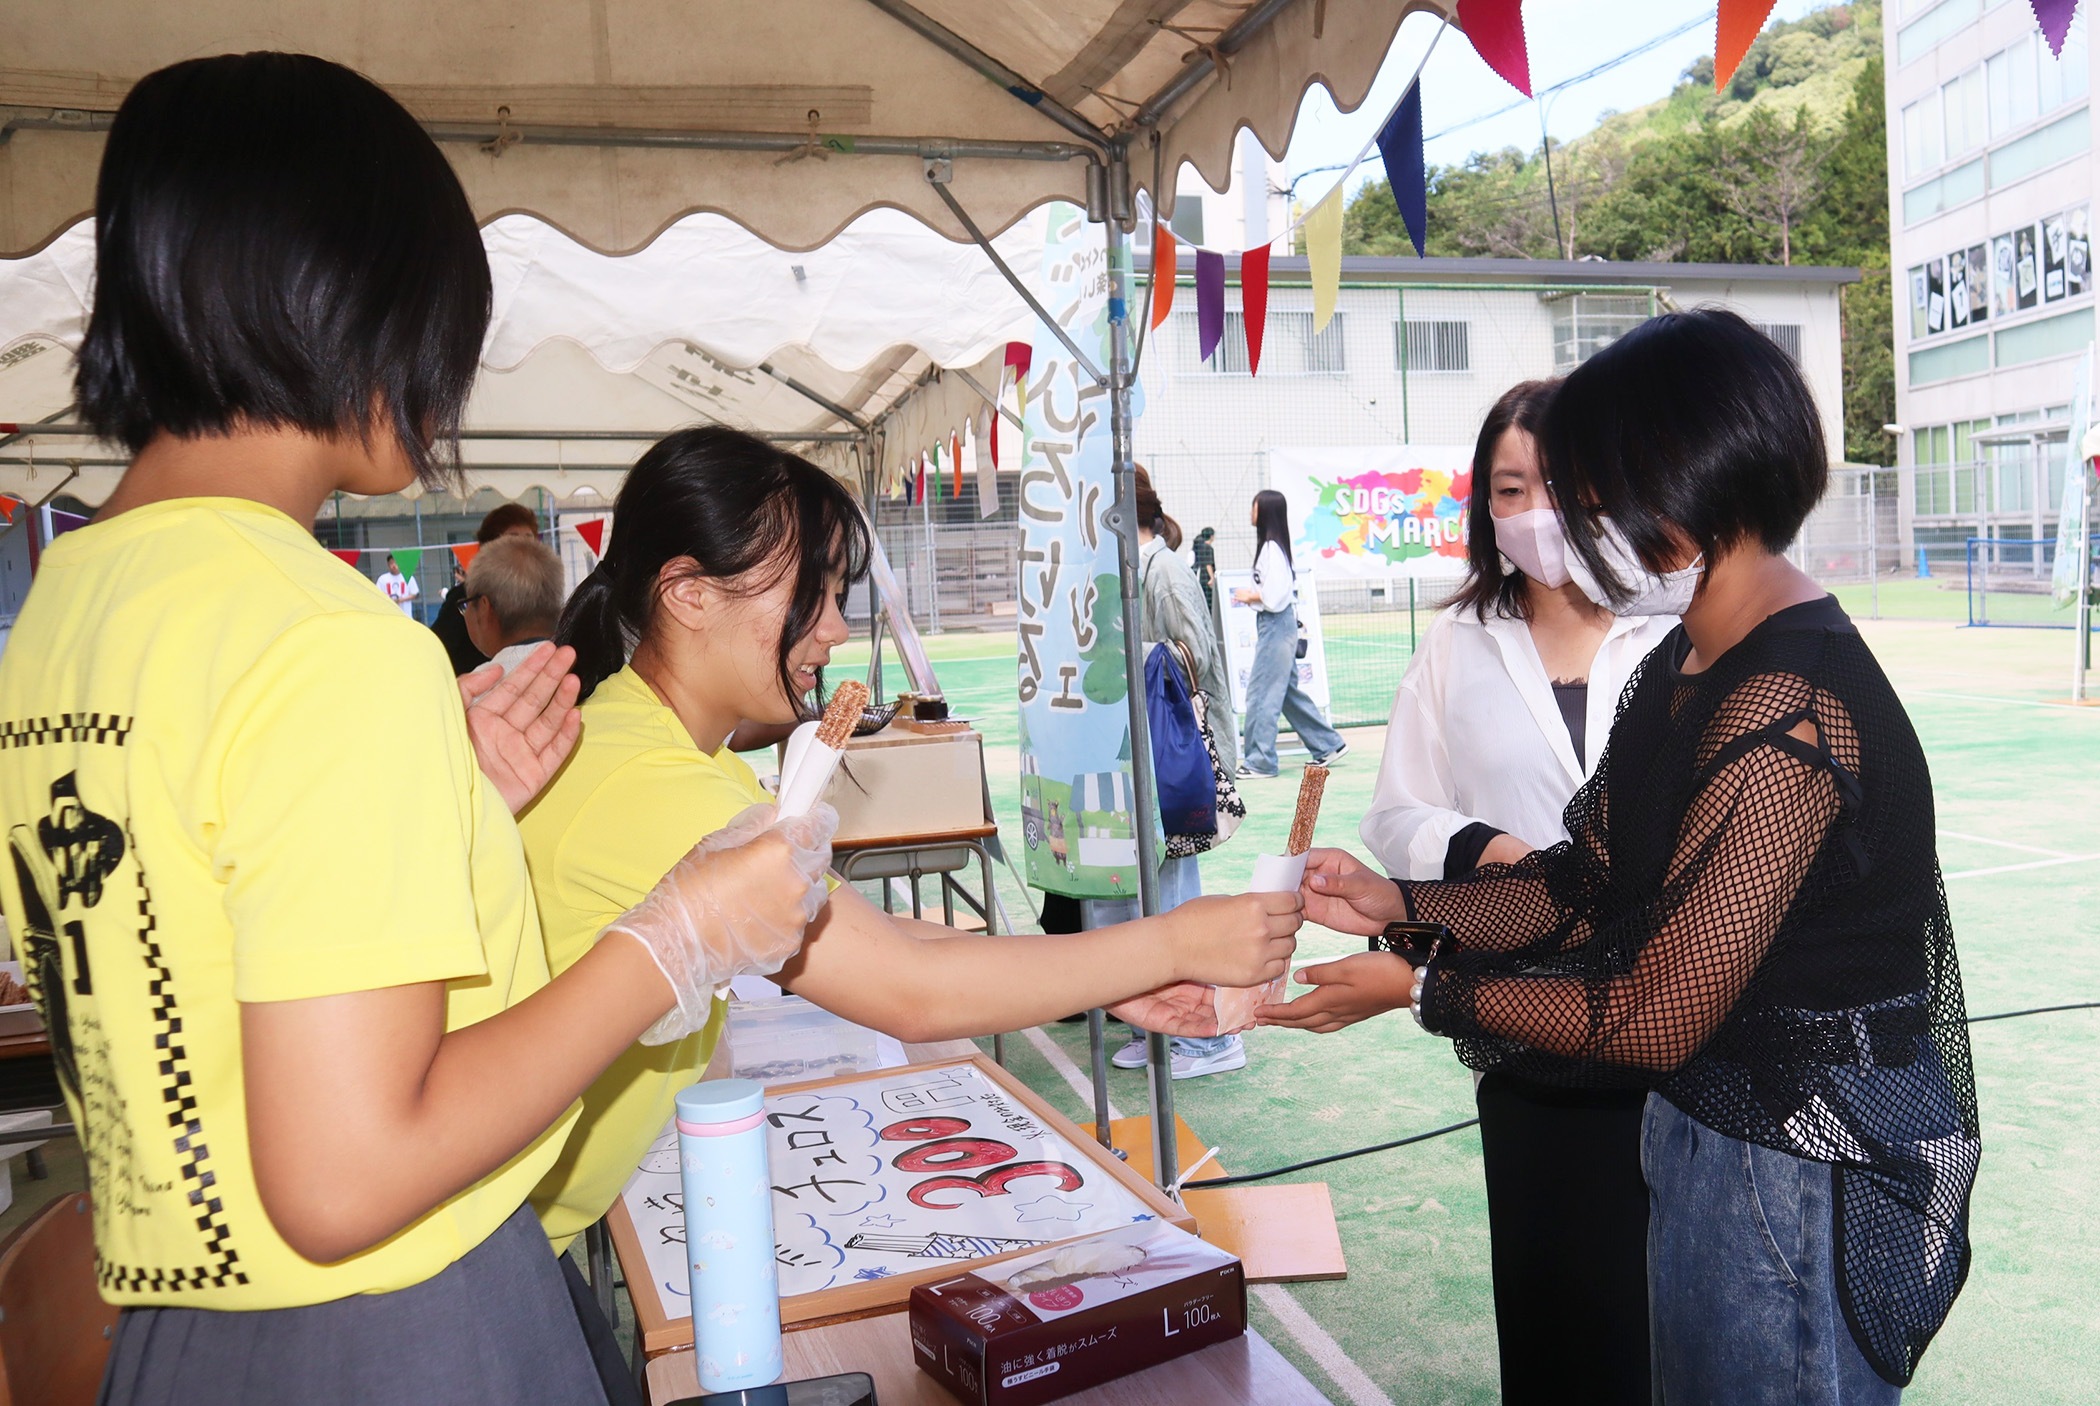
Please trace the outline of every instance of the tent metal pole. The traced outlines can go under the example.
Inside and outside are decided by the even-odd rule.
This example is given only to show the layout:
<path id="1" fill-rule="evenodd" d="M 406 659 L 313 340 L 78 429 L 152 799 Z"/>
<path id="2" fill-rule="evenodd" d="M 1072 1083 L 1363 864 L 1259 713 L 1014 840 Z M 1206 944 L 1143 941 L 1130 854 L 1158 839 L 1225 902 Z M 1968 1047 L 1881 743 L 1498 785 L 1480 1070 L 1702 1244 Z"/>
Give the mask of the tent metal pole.
<path id="1" fill-rule="evenodd" d="M 1090 122 L 993 57 L 902 0 L 868 0 L 872 5 L 906 26 L 935 47 L 952 56 L 1061 127 L 1099 148 L 1104 142 L 1104 134 Z"/>
<path id="2" fill-rule="evenodd" d="M 1138 564 L 1140 548 L 1135 492 L 1132 349 L 1129 319 L 1129 247 L 1119 221 L 1104 221 L 1109 282 L 1110 382 L 1110 419 L 1115 499 L 1108 521 L 1118 541 L 1121 588 L 1121 618 L 1126 674 L 1140 909 L 1148 917 L 1159 912 L 1160 836 L 1155 832 L 1156 786 L 1145 701 L 1141 630 L 1142 618 Z M 1155 1032 L 1147 1036 L 1148 1095 L 1155 1179 L 1162 1188 L 1173 1185 L 1179 1173 L 1169 1037 Z"/>
<path id="3" fill-rule="evenodd" d="M 1057 337 L 1095 384 L 1112 389 L 1110 380 L 1013 271 L 979 227 L 948 189 L 946 173 L 940 171 L 934 163 L 929 163 L 927 171 L 928 183 L 961 224 L 972 240 L 982 249 L 998 271 L 1023 299 L 1041 322 Z"/>
<path id="4" fill-rule="evenodd" d="M 756 369 L 771 378 L 845 421 L 857 430 L 865 432 L 868 428 L 868 423 L 865 419 L 838 403 L 824 396 L 793 377 L 778 370 L 769 363 L 761 361 Z"/>
<path id="5" fill-rule="evenodd" d="M 1141 127 L 1157 127 L 1167 110 L 1217 69 L 1210 55 L 1199 50 L 1185 64 L 1180 74 L 1145 102 L 1133 115 L 1132 124 Z M 1216 39 L 1213 49 L 1229 59 L 1270 26 L 1296 0 L 1263 0 L 1251 7 Z"/>

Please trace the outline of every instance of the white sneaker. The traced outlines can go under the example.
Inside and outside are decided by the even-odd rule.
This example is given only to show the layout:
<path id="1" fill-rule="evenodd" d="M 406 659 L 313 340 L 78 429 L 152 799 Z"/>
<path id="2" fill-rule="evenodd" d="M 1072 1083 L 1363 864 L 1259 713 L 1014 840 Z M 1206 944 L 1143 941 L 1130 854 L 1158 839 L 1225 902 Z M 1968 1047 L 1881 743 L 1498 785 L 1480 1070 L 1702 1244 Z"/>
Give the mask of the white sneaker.
<path id="1" fill-rule="evenodd" d="M 1238 1070 L 1246 1067 L 1247 1059 L 1243 1041 L 1240 1036 L 1233 1036 L 1226 1047 L 1212 1054 L 1201 1056 L 1178 1054 L 1172 1056 L 1172 1078 L 1176 1080 Z"/>
<path id="2" fill-rule="evenodd" d="M 1351 751 L 1349 743 L 1345 739 L 1340 746 L 1325 756 L 1316 759 L 1317 764 L 1324 766 L 1330 766 L 1344 758 Z"/>
<path id="3" fill-rule="evenodd" d="M 1147 1066 L 1147 1037 L 1141 1033 L 1134 1033 L 1129 1041 L 1111 1056 L 1110 1062 L 1114 1067 L 1127 1070 L 1141 1069 Z"/>

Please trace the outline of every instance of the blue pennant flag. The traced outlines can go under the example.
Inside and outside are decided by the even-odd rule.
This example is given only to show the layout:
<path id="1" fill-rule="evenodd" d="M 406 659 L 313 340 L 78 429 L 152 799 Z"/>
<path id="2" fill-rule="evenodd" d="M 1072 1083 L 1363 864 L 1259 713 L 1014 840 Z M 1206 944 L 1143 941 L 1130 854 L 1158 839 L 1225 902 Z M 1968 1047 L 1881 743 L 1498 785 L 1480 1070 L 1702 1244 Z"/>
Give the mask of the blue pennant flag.
<path id="1" fill-rule="evenodd" d="M 1426 173 L 1420 81 L 1415 82 L 1393 116 L 1376 137 L 1394 200 L 1418 256 L 1426 256 Z"/>

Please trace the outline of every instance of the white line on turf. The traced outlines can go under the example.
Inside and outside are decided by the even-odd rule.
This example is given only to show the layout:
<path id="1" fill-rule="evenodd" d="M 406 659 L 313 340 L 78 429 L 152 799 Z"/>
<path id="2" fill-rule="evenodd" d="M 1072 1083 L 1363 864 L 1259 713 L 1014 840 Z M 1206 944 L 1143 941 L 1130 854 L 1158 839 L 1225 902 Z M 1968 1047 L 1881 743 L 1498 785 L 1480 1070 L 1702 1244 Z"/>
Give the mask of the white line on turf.
<path id="1" fill-rule="evenodd" d="M 1091 1118 L 1093 1108 L 1093 1091 L 1090 1078 L 1078 1068 L 1057 1043 L 1040 1028 L 1032 1027 L 1021 1033 L 1073 1090 Z M 1110 1101 L 1109 1114 L 1112 1120 L 1123 1116 Z"/>
<path id="2" fill-rule="evenodd" d="M 2100 716 L 2100 711 L 2063 701 L 2027 700 L 1958 692 L 1906 689 L 1901 691 L 1904 695 L 1952 699 L 2012 706 L 2023 706 L 2048 709 L 2069 714 L 2085 713 Z"/>
<path id="3" fill-rule="evenodd" d="M 1988 837 L 1941 829 L 1937 833 L 1941 836 L 1957 840 L 1990 845 L 2057 858 L 2067 859 L 2073 857 L 2068 852 L 2005 841 Z"/>
<path id="4" fill-rule="evenodd" d="M 1944 880 L 1952 880 L 2030 870 L 2100 860 L 2100 854 L 2068 855 L 2062 857 L 2022 863 L 1960 871 L 1944 875 Z"/>
<path id="5" fill-rule="evenodd" d="M 1265 1283 L 1251 1286 L 1251 1291 L 1276 1318 L 1299 1346 L 1323 1370 L 1354 1406 L 1393 1406 L 1391 1400 L 1346 1353 L 1282 1284 Z"/>

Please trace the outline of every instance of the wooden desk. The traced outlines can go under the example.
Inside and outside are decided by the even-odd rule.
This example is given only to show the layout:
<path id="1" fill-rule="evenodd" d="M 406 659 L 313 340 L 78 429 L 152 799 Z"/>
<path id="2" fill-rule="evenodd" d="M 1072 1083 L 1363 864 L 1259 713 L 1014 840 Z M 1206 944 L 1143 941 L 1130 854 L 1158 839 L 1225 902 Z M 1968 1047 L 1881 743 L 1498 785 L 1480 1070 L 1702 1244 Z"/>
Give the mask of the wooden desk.
<path id="1" fill-rule="evenodd" d="M 1311 1406 L 1328 1400 L 1260 1336 L 1250 1331 L 1245 1336 L 1061 1399 L 1072 1406 L 1229 1406 L 1233 1403 L 1257 1403 L 1261 1406 Z M 785 1375 L 792 1380 L 854 1371 L 873 1377 L 879 1406 L 957 1406 L 957 1399 L 914 1364 L 906 1315 L 894 1313 L 786 1334 L 784 1341 Z M 649 1363 L 646 1380 L 649 1400 L 659 1406 L 699 1394 L 694 1354 L 689 1350 L 659 1356 Z"/>

